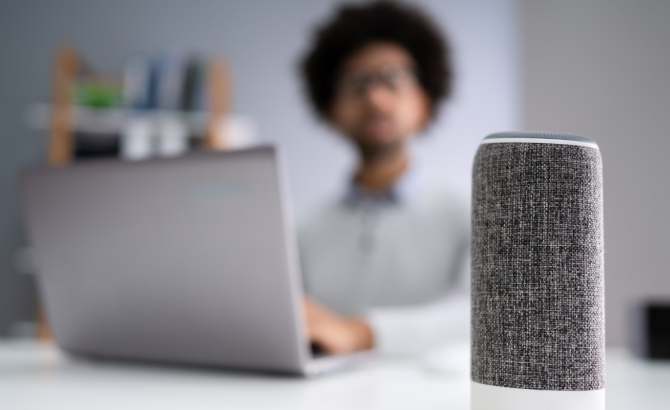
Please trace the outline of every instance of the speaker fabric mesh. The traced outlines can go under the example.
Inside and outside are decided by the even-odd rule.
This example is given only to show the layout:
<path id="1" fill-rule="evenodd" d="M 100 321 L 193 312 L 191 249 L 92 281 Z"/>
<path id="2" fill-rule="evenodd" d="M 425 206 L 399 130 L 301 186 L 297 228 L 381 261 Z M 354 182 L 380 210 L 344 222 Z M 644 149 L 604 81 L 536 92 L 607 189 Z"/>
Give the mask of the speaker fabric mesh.
<path id="1" fill-rule="evenodd" d="M 601 157 L 598 149 L 572 145 L 533 143 L 495 143 L 480 145 L 473 170 L 472 239 L 472 380 L 479 383 L 505 387 L 542 390 L 595 390 L 604 388 L 604 294 Z"/>

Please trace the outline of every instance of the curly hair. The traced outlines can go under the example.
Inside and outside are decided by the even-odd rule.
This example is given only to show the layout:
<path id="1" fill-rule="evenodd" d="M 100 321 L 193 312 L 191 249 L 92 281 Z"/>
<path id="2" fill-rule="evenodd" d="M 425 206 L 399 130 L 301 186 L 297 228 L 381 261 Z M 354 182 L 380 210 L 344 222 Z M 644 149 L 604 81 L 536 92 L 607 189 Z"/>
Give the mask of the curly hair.
<path id="1" fill-rule="evenodd" d="M 336 85 L 339 77 L 342 65 L 348 57 L 368 44 L 378 41 L 387 41 L 403 47 L 412 57 L 416 66 L 418 81 L 430 100 L 430 115 L 434 118 L 440 102 L 451 94 L 453 72 L 448 44 L 437 26 L 419 9 L 406 5 L 388 1 L 381 1 L 362 5 L 343 5 L 333 19 L 318 28 L 313 45 L 302 61 L 300 68 L 306 84 L 308 97 L 319 115 L 326 119 L 334 98 Z"/>

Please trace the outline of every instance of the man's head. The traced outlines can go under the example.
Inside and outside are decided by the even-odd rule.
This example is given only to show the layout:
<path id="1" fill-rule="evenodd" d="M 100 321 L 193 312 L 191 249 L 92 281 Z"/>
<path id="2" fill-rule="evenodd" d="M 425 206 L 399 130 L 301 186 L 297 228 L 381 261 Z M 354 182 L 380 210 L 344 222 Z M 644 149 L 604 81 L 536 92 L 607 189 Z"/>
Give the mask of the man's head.
<path id="1" fill-rule="evenodd" d="M 302 71 L 305 78 L 309 97 L 319 115 L 356 142 L 363 151 L 377 152 L 403 145 L 408 138 L 425 127 L 436 114 L 438 105 L 451 91 L 452 70 L 448 60 L 448 50 L 438 29 L 425 15 L 413 8 L 389 2 L 378 2 L 364 5 L 350 5 L 342 7 L 336 16 L 318 30 L 315 43 L 302 64 Z"/>

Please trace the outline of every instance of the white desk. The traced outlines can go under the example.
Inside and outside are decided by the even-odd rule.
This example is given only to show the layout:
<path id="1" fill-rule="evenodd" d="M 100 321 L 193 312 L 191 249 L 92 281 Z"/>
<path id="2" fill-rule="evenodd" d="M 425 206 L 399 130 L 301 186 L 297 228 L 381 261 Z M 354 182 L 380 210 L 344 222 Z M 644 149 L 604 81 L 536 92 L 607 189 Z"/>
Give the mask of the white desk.
<path id="1" fill-rule="evenodd" d="M 454 347 L 429 357 L 381 360 L 364 367 L 311 380 L 274 376 L 208 370 L 101 362 L 70 358 L 49 347 L 32 342 L 0 341 L 0 409 L 24 410 L 45 409 L 89 410 L 120 409 L 236 409 L 299 409 L 317 410 L 322 409 L 385 409 L 469 409 L 469 383 L 467 347 Z M 609 410 L 629 409 L 670 410 L 670 363 L 654 363 L 636 360 L 620 350 L 609 350 L 607 361 L 607 405 Z"/>

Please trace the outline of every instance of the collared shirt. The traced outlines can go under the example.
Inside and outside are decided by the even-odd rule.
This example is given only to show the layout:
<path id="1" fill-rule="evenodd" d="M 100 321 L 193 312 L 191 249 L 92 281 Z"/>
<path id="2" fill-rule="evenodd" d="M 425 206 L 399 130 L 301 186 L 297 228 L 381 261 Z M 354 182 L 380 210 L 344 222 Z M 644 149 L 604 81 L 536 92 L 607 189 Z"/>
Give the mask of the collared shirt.
<path id="1" fill-rule="evenodd" d="M 305 286 L 308 294 L 327 307 L 342 314 L 366 317 L 372 328 L 377 350 L 388 353 L 405 353 L 423 350 L 451 340 L 468 338 L 469 329 L 469 213 L 466 201 L 442 189 L 420 185 L 415 174 L 407 173 L 390 189 L 381 193 L 373 193 L 353 183 L 344 198 L 321 207 L 303 222 L 299 230 L 301 260 Z"/>

